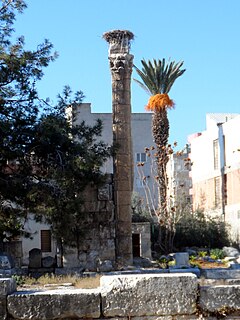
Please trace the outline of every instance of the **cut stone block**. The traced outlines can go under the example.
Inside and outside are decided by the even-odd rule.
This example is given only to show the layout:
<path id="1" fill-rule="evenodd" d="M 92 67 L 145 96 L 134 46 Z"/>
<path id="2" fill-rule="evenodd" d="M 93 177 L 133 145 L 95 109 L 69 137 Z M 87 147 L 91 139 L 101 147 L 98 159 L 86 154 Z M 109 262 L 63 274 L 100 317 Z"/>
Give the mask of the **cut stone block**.
<path id="1" fill-rule="evenodd" d="M 188 252 L 177 252 L 179 253 L 175 253 L 175 267 L 181 269 L 179 268 L 190 267 L 189 260 L 189 256 Z"/>
<path id="2" fill-rule="evenodd" d="M 137 275 L 127 275 L 103 276 L 100 281 L 102 292 L 102 309 L 104 316 L 108 317 L 121 316 L 127 316 L 129 315 L 138 317 L 143 316 L 159 316 L 187 314 L 193 314 L 196 310 L 197 286 L 197 277 L 193 274 L 141 274 Z"/>
<path id="3" fill-rule="evenodd" d="M 16 291 L 16 281 L 14 279 L 10 278 L 1 278 L 0 281 L 0 297 L 5 297 L 7 295 Z"/>
<path id="4" fill-rule="evenodd" d="M 202 269 L 201 272 L 201 274 L 204 278 L 209 279 L 239 279 L 240 277 L 240 270 L 238 269 Z"/>
<path id="5" fill-rule="evenodd" d="M 9 314 L 14 318 L 21 319 L 47 320 L 67 318 L 100 318 L 100 294 L 98 289 L 62 289 L 60 290 L 55 290 L 28 292 L 18 292 L 7 297 Z"/>
<path id="6" fill-rule="evenodd" d="M 204 286 L 200 288 L 200 292 L 199 305 L 202 310 L 210 312 L 219 312 L 223 311 L 227 312 L 231 311 L 231 312 L 240 310 L 240 285 L 236 285 L 232 286 L 218 285 L 220 286 Z"/>

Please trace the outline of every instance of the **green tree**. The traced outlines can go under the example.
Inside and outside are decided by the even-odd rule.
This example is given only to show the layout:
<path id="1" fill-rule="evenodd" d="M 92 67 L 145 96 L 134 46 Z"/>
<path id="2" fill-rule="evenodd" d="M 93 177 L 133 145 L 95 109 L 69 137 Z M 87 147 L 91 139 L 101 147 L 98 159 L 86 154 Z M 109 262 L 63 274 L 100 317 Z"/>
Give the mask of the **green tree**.
<path id="1" fill-rule="evenodd" d="M 184 247 L 189 247 L 210 248 L 208 249 L 217 248 L 222 248 L 230 245 L 229 232 L 229 225 L 220 217 L 212 217 L 208 216 L 201 211 L 197 211 L 193 213 L 186 211 L 182 218 L 179 222 L 176 227 L 175 246 L 179 250 Z"/>
<path id="2" fill-rule="evenodd" d="M 15 235 L 18 231 L 22 229 L 22 221 L 19 217 L 24 216 L 24 198 L 27 192 L 25 180 L 29 173 L 29 169 L 26 165 L 24 156 L 33 136 L 33 125 L 38 120 L 39 111 L 42 107 L 43 103 L 38 97 L 35 83 L 43 77 L 43 68 L 56 58 L 56 54 L 52 52 L 53 45 L 46 40 L 33 51 L 29 51 L 24 50 L 24 38 L 20 37 L 13 44 L 12 39 L 14 30 L 13 25 L 17 11 L 21 14 L 26 6 L 25 2 L 21 0 L 12 0 L 10 1 L 2 1 L 2 5 L 0 9 L 0 205 L 0 237 Z"/>
<path id="3" fill-rule="evenodd" d="M 168 63 L 166 63 L 165 59 L 159 60 L 154 59 L 153 62 L 149 61 L 141 60 L 142 66 L 142 70 L 135 66 L 135 70 L 140 77 L 142 81 L 134 79 L 145 91 L 151 95 L 146 110 L 153 111 L 152 128 L 152 132 L 156 148 L 157 179 L 159 188 L 158 207 L 158 218 L 160 223 L 166 226 L 167 230 L 170 225 L 168 222 L 168 218 L 169 214 L 167 206 L 167 184 L 166 165 L 168 161 L 169 151 L 168 139 L 169 137 L 169 122 L 167 114 L 167 109 L 173 107 L 174 105 L 173 101 L 169 98 L 168 94 L 172 86 L 178 77 L 180 77 L 186 70 L 182 69 L 183 61 L 176 63 L 175 61 Z M 165 242 L 164 246 L 166 251 L 168 251 L 170 245 L 168 237 L 165 237 Z"/>
<path id="4" fill-rule="evenodd" d="M 0 34 L 1 43 L 0 62 L 0 165 L 0 240 L 6 238 L 10 239 L 23 231 L 24 221 L 30 213 L 34 213 L 38 221 L 46 220 L 52 227 L 53 232 L 59 241 L 71 245 L 77 246 L 81 229 L 81 206 L 83 202 L 81 192 L 91 183 L 102 183 L 104 176 L 99 169 L 111 153 L 111 148 L 99 140 L 103 124 L 98 120 L 95 125 L 90 127 L 83 122 L 78 125 L 73 125 L 74 119 L 69 120 L 66 116 L 66 108 L 70 106 L 74 109 L 85 98 L 81 91 L 77 92 L 73 98 L 71 90 L 67 85 L 64 89 L 63 94 L 58 96 L 58 104 L 52 107 L 39 98 L 35 84 L 43 77 L 43 68 L 56 58 L 56 54 L 52 53 L 52 46 L 47 40 L 34 51 L 25 51 L 23 38 L 17 40 L 17 44 L 11 44 L 10 37 L 15 16 L 15 10 L 22 10 L 25 6 L 25 2 L 18 0 L 5 2 L 0 10 L 1 25 Z"/>

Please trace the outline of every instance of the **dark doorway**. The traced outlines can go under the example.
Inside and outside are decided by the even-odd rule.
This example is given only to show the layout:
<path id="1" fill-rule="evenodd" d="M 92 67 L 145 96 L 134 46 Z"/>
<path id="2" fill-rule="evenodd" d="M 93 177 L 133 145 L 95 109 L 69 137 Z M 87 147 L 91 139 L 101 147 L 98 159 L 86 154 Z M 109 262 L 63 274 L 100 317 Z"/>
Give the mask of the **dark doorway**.
<path id="1" fill-rule="evenodd" d="M 133 253 L 133 257 L 140 257 L 140 234 L 134 234 L 133 232 L 132 237 L 132 241 Z"/>

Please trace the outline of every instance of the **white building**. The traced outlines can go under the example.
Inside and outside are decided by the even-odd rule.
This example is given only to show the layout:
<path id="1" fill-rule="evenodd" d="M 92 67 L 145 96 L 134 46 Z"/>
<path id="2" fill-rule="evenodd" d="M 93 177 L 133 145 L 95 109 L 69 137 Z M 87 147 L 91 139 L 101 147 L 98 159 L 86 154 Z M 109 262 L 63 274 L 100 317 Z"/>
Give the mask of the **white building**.
<path id="1" fill-rule="evenodd" d="M 167 165 L 168 187 L 168 197 L 170 200 L 170 205 L 178 207 L 179 209 L 183 209 L 187 207 L 191 209 L 192 199 L 189 191 L 192 185 L 192 181 L 190 177 L 191 164 L 190 158 L 189 160 L 190 146 L 186 145 L 182 151 L 176 152 L 169 156 L 169 160 Z"/>
<path id="2" fill-rule="evenodd" d="M 131 127 L 132 139 L 133 160 L 134 172 L 134 181 L 133 190 L 141 196 L 145 196 L 144 186 L 145 186 L 147 182 L 150 187 L 152 181 L 151 169 L 152 165 L 150 160 L 147 156 L 145 150 L 146 147 L 150 148 L 153 144 L 152 131 L 151 125 L 152 125 L 152 113 L 132 113 Z M 112 128 L 112 113 L 93 113 L 91 110 L 91 103 L 83 103 L 78 106 L 76 110 L 76 118 L 75 123 L 77 124 L 84 120 L 87 125 L 93 125 L 96 120 L 99 119 L 103 122 L 103 130 L 100 139 L 104 141 L 105 143 L 112 144 L 113 139 Z M 113 167 L 112 160 L 108 160 L 102 169 L 106 173 L 113 173 Z M 144 163 L 144 176 L 147 178 L 143 180 L 143 175 L 139 171 L 137 165 L 140 161 Z"/>
<path id="3" fill-rule="evenodd" d="M 199 208 L 204 210 L 207 213 L 221 215 L 232 227 L 232 235 L 235 240 L 238 240 L 240 233 L 240 151 L 240 114 L 234 114 L 223 113 L 219 114 L 206 114 L 206 130 L 189 137 L 189 141 L 191 145 L 191 155 L 192 169 L 191 167 L 193 208 L 195 210 Z"/>

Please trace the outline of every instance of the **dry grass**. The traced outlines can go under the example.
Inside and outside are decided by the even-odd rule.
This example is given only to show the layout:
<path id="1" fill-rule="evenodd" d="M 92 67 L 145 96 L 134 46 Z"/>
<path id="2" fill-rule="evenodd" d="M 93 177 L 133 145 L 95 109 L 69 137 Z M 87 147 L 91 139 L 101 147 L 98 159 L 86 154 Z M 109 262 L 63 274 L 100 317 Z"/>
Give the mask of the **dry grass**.
<path id="1" fill-rule="evenodd" d="M 17 281 L 20 288 L 32 288 L 53 287 L 51 288 L 62 286 L 73 286 L 76 288 L 81 288 L 86 289 L 97 288 L 100 284 L 100 279 L 101 277 L 102 276 L 98 275 L 94 277 L 81 277 L 68 275 L 66 276 L 59 276 L 51 275 L 47 274 L 37 279 L 30 277 L 23 277 Z"/>

